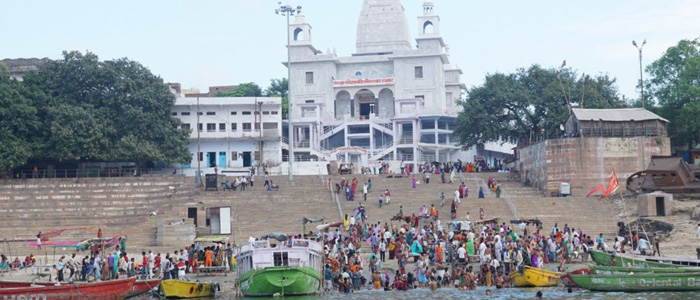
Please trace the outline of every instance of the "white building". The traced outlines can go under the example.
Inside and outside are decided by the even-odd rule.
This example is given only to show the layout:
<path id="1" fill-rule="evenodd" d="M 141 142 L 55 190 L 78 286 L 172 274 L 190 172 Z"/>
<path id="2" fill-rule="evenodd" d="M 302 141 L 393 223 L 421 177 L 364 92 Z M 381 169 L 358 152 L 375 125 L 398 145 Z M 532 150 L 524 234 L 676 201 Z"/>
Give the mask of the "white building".
<path id="1" fill-rule="evenodd" d="M 461 70 L 450 64 L 448 49 L 440 34 L 440 17 L 433 12 L 432 2 L 423 3 L 423 14 L 417 19 L 418 35 L 413 49 L 408 24 L 400 0 L 364 0 L 357 27 L 356 52 L 350 56 L 338 56 L 334 53 L 322 53 L 312 45 L 312 26 L 306 22 L 304 14 L 299 13 L 288 29 L 291 37 L 290 48 L 290 98 L 292 102 L 292 119 L 295 157 L 337 161 L 366 165 L 378 161 L 404 161 L 408 163 L 417 163 L 429 161 L 473 161 L 475 155 L 485 155 L 481 150 L 461 151 L 451 135 L 456 117 L 461 108 L 458 102 L 466 86 L 460 81 Z"/>
<path id="2" fill-rule="evenodd" d="M 281 97 L 226 97 L 188 98 L 178 97 L 172 114 L 181 120 L 184 128 L 191 128 L 190 143 L 189 148 L 192 155 L 191 163 L 182 165 L 186 174 L 193 175 L 199 166 L 206 173 L 212 173 L 215 166 L 219 168 L 219 172 L 234 171 L 243 171 L 252 167 L 258 167 L 261 160 L 266 166 L 275 168 L 282 162 L 281 141 L 282 134 L 281 111 Z M 263 157 L 259 157 L 261 146 Z M 199 123 L 197 121 L 199 111 Z"/>

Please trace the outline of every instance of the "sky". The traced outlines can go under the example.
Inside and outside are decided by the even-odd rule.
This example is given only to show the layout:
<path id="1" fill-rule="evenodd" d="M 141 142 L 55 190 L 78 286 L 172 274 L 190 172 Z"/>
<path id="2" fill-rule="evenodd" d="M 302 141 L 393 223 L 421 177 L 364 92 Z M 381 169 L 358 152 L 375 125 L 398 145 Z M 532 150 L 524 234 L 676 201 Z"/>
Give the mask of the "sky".
<path id="1" fill-rule="evenodd" d="M 64 50 L 91 51 L 104 60 L 126 57 L 139 62 L 168 82 L 180 82 L 183 88 L 197 88 L 206 92 L 209 86 L 255 82 L 264 89 L 269 85 L 270 79 L 286 77 L 287 72 L 282 62 L 286 60 L 286 19 L 273 13 L 278 6 L 278 0 L 120 0 L 64 0 L 58 1 L 25 0 L 21 1 L 0 1 L 0 58 L 60 58 Z M 605 74 L 616 78 L 620 93 L 630 99 L 639 99 L 639 53 L 631 41 L 648 40 L 643 49 L 643 66 L 649 64 L 663 55 L 664 51 L 684 39 L 700 38 L 700 1 L 690 0 L 660 1 L 645 0 L 585 1 L 487 1 L 433 0 L 435 13 L 439 15 L 441 35 L 450 49 L 450 63 L 463 69 L 462 81 L 469 87 L 482 85 L 485 76 L 496 72 L 511 73 L 534 64 L 556 68 L 566 59 L 568 68 L 590 75 Z M 312 25 L 311 38 L 315 47 L 324 52 L 334 49 L 339 56 L 348 56 L 355 52 L 355 38 L 357 22 L 362 4 L 362 0 L 295 0 L 287 3 L 295 7 L 301 6 L 307 22 Z M 402 0 L 412 39 L 417 36 L 418 26 L 416 17 L 422 13 L 423 0 Z"/>

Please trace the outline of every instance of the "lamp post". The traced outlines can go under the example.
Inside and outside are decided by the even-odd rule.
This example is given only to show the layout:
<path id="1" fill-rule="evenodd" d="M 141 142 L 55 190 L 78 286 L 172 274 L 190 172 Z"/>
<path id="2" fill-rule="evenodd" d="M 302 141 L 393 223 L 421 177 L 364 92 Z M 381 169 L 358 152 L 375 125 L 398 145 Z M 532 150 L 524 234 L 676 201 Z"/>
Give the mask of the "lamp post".
<path id="1" fill-rule="evenodd" d="M 259 172 L 263 172 L 264 174 L 263 163 L 263 132 L 262 111 L 262 106 L 263 102 L 261 101 L 257 101 L 258 107 L 259 129 L 260 134 L 259 147 Z"/>
<path id="2" fill-rule="evenodd" d="M 638 49 L 639 53 L 639 61 L 640 77 L 640 81 L 641 97 L 642 107 L 645 108 L 644 90 L 643 83 L 642 59 L 642 51 L 643 47 L 646 43 L 646 39 L 644 39 L 640 47 L 637 44 L 633 39 L 632 44 Z"/>
<path id="3" fill-rule="evenodd" d="M 290 4 L 283 5 L 278 1 L 279 8 L 274 11 L 278 15 L 285 16 L 287 21 L 287 53 L 288 83 L 287 93 L 288 101 L 288 141 L 289 151 L 288 160 L 289 165 L 288 176 L 288 181 L 293 182 L 293 162 L 294 158 L 293 149 L 294 145 L 292 120 L 292 102 L 290 90 L 291 83 L 290 44 L 289 17 L 300 13 L 301 6 L 297 6 L 295 10 Z"/>

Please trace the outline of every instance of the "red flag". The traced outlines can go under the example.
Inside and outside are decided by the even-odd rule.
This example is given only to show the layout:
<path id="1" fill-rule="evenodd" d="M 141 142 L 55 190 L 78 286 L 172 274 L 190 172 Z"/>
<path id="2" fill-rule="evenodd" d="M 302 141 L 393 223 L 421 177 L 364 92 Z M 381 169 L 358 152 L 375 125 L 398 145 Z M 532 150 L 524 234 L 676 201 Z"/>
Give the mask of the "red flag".
<path id="1" fill-rule="evenodd" d="M 607 197 L 615 193 L 615 192 L 619 187 L 619 183 L 614 169 L 614 167 L 610 178 L 608 181 L 607 189 L 602 184 L 597 187 L 593 189 L 588 193 L 586 197 L 588 197 L 597 191 L 600 191 L 602 194 L 600 198 L 598 199 L 602 199 Z"/>

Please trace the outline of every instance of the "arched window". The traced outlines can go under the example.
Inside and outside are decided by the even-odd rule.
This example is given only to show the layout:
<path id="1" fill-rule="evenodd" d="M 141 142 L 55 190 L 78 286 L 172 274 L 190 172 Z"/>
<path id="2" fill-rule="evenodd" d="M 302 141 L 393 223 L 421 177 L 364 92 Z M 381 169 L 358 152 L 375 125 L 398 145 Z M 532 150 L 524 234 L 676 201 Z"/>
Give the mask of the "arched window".
<path id="1" fill-rule="evenodd" d="M 426 34 L 430 34 L 434 33 L 433 23 L 429 21 L 426 21 L 423 25 L 423 33 Z"/>
<path id="2" fill-rule="evenodd" d="M 303 29 L 299 28 L 296 28 L 294 31 L 294 40 L 297 41 L 301 40 L 305 40 L 304 33 Z"/>

